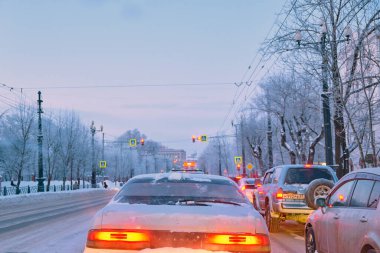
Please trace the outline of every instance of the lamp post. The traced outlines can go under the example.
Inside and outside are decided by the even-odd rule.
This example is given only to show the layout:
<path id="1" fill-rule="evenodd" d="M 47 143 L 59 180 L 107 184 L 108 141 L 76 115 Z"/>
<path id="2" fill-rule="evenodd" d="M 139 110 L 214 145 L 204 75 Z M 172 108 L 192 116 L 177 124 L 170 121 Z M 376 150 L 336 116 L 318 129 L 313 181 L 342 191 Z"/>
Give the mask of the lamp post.
<path id="1" fill-rule="evenodd" d="M 327 34 L 327 29 L 326 25 L 323 21 L 321 24 L 321 42 L 316 42 L 302 43 L 302 45 L 306 45 L 319 44 L 321 45 L 322 61 L 322 95 L 321 93 L 322 101 L 323 117 L 324 125 L 325 153 L 326 164 L 332 166 L 330 165 L 334 165 L 333 157 L 332 140 L 331 117 L 329 101 L 329 93 L 330 95 L 328 84 L 328 60 L 326 48 Z M 352 31 L 348 25 L 344 31 L 346 39 L 342 40 L 335 41 L 336 43 L 343 42 L 349 42 Z M 295 35 L 295 39 L 299 47 L 301 46 L 302 35 L 300 31 L 297 31 Z"/>
<path id="2" fill-rule="evenodd" d="M 243 168 L 242 177 L 247 177 L 246 171 L 245 160 L 245 150 L 244 143 L 243 126 L 243 118 L 241 118 L 241 123 L 237 124 L 233 122 L 232 121 L 232 126 L 235 126 L 236 132 L 236 140 L 238 140 L 237 130 L 237 126 L 240 125 L 241 136 L 242 154 L 242 166 Z"/>
<path id="3" fill-rule="evenodd" d="M 37 177 L 38 184 L 37 191 L 40 192 L 44 192 L 44 183 L 43 183 L 45 179 L 43 176 L 43 160 L 42 143 L 43 139 L 42 126 L 42 122 L 41 115 L 43 112 L 41 105 L 43 101 L 41 98 L 41 91 L 39 91 L 38 94 L 38 101 L 37 99 L 38 105 L 38 134 L 37 138 L 38 142 L 38 179 Z"/>
<path id="4" fill-rule="evenodd" d="M 100 127 L 100 130 L 97 130 L 95 126 L 94 125 L 94 121 L 92 121 L 92 123 L 90 127 L 91 132 L 92 136 L 92 143 L 91 141 L 92 147 L 92 173 L 91 182 L 92 188 L 96 188 L 96 168 L 95 157 L 95 153 L 94 138 L 95 134 L 97 131 L 102 132 L 103 130 L 103 126 Z"/>

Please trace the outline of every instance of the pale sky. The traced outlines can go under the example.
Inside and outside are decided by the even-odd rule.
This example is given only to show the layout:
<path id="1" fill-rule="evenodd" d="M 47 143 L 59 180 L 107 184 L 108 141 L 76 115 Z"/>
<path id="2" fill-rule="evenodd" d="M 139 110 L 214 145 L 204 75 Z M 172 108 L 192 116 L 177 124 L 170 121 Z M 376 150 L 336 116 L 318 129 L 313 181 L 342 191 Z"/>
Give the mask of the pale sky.
<path id="1" fill-rule="evenodd" d="M 0 107 L 3 111 L 18 95 L 21 87 L 29 99 L 36 101 L 38 89 L 42 91 L 45 113 L 57 109 L 76 110 L 88 126 L 93 119 L 97 126 L 103 125 L 107 140 L 111 139 L 130 129 L 138 129 L 152 139 L 172 148 L 183 148 L 189 153 L 202 150 L 205 143 L 191 143 L 191 136 L 205 134 L 212 136 L 219 131 L 231 105 L 235 92 L 240 91 L 233 83 L 240 82 L 250 63 L 273 24 L 285 1 L 278 0 L 92 0 L 0 0 L 0 82 L 16 88 L 12 92 L 4 88 L 0 89 Z M 147 86 L 145 85 L 204 84 L 203 86 Z M 230 124 L 233 112 L 222 129 L 227 132 L 233 130 Z M 102 88 L 73 88 L 71 87 L 102 86 Z M 134 87 L 115 87 L 115 86 L 137 85 Z"/>

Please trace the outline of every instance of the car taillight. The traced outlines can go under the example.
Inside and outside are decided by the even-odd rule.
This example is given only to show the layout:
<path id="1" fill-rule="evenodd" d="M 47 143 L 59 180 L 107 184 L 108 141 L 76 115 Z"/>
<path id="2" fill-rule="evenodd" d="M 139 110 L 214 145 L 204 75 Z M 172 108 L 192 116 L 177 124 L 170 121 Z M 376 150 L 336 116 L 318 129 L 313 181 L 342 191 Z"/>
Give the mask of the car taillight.
<path id="1" fill-rule="evenodd" d="M 259 234 L 253 235 L 237 235 L 222 234 L 218 235 L 210 235 L 208 238 L 208 242 L 212 244 L 235 245 L 237 244 L 242 245 L 240 244 L 247 245 L 257 245 L 264 246 L 269 245 L 269 240 L 268 236 L 264 235 L 257 235 Z"/>
<path id="2" fill-rule="evenodd" d="M 283 199 L 283 192 L 282 188 L 279 188 L 276 193 L 276 199 L 279 199 L 277 200 L 282 199 Z"/>
<path id="3" fill-rule="evenodd" d="M 148 235 L 142 232 L 136 232 L 117 230 L 90 230 L 88 234 L 88 240 L 91 241 L 115 241 L 136 242 L 142 242 L 149 241 L 149 239 Z"/>
<path id="4" fill-rule="evenodd" d="M 242 186 L 241 187 L 241 191 L 244 191 L 246 188 L 246 186 L 244 185 Z"/>

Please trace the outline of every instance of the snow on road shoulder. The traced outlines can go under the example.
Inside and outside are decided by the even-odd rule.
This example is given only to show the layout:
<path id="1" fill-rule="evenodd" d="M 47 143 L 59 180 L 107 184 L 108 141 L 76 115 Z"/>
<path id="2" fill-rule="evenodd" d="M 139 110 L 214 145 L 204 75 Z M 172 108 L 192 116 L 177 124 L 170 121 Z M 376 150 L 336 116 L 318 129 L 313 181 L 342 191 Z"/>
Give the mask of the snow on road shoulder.
<path id="1" fill-rule="evenodd" d="M 116 194 L 117 190 L 113 189 L 81 189 L 79 190 L 68 191 L 56 192 L 41 192 L 37 193 L 25 194 L 5 196 L 0 197 L 0 205 L 14 204 L 18 203 L 29 204 L 35 204 L 36 202 L 43 201 L 51 201 L 58 200 L 72 196 L 78 197 L 81 195 L 85 196 L 94 192 L 95 191 L 102 191 L 100 192 L 112 191 Z"/>

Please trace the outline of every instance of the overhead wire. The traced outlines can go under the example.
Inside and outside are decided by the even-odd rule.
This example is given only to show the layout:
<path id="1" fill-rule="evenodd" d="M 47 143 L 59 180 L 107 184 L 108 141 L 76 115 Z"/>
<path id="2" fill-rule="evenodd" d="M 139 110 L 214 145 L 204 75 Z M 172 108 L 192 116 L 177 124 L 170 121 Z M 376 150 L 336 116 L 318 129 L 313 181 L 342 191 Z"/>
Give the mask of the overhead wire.
<path id="1" fill-rule="evenodd" d="M 250 75 L 247 82 L 251 82 L 251 80 L 254 75 L 257 76 L 265 67 L 268 62 L 275 54 L 273 53 L 268 56 L 269 47 L 267 47 L 263 54 Z M 269 70 L 260 78 L 259 82 L 252 82 L 252 85 L 249 86 L 247 90 L 246 95 L 249 91 L 249 95 L 244 97 L 246 98 L 242 100 L 241 100 L 239 104 L 235 107 L 234 114 L 233 118 L 236 118 L 236 114 L 239 112 L 246 102 L 246 99 L 250 97 L 257 88 L 257 84 L 269 73 L 270 67 Z M 294 0 L 291 7 L 287 13 L 285 17 L 274 36 L 274 37 L 278 35 L 289 16 L 290 14 L 293 10 L 298 0 Z M 238 99 L 239 99 L 245 89 L 240 92 Z M 279 13 L 276 20 L 272 26 L 273 27 L 276 22 L 277 21 L 280 14 Z M 223 124 L 224 125 L 227 120 L 228 116 L 224 119 Z M 264 40 L 266 40 L 271 32 L 269 32 Z M 282 8 L 282 10 L 284 9 L 287 3 L 285 3 Z M 220 132 L 223 128 L 223 125 L 219 130 Z M 277 59 L 281 56 L 279 56 L 275 59 Z M 273 66 L 274 64 L 270 65 Z M 248 90 L 253 89 L 250 91 Z M 261 68 L 258 67 L 261 66 Z"/>
<path id="2" fill-rule="evenodd" d="M 252 94 L 254 90 L 256 90 L 257 83 L 256 83 L 250 82 L 255 73 L 257 75 L 257 71 L 261 72 L 265 65 L 270 59 L 273 55 L 271 55 L 265 60 L 268 52 L 268 46 L 257 63 L 247 81 L 245 82 L 246 84 L 251 83 L 251 85 L 245 85 L 242 89 L 237 97 L 236 96 L 238 89 L 235 93 L 233 100 L 221 125 L 218 132 L 221 132 L 231 113 L 234 107 L 238 102 L 241 96 L 246 89 L 248 93 L 252 85 L 252 91 L 249 93 L 249 98 Z M 287 4 L 285 1 L 285 3 L 277 16 L 270 29 L 266 35 L 264 41 L 267 40 L 279 18 L 285 7 Z M 244 79 L 252 67 L 252 65 L 255 61 L 259 54 L 259 51 L 257 51 L 250 64 L 244 74 L 241 80 L 240 84 L 244 84 Z M 279 28 L 274 36 L 278 36 L 277 35 L 292 11 L 297 1 L 295 0 L 292 5 L 292 6 L 284 19 L 281 24 Z M 241 104 L 246 102 L 247 97 L 246 95 L 245 100 L 241 101 L 234 111 L 233 118 L 235 118 L 237 113 L 240 109 L 242 107 Z M 263 63 L 263 59 L 266 62 Z M 261 68 L 258 67 L 261 66 Z"/>
<path id="3" fill-rule="evenodd" d="M 150 84 L 121 84 L 113 85 L 115 84 L 109 85 L 78 85 L 56 86 L 46 86 L 34 87 L 30 87 L 20 88 L 26 90 L 47 89 L 84 89 L 105 88 L 130 88 L 151 87 L 174 87 L 195 86 L 220 86 L 231 85 L 234 83 L 228 82 L 217 82 L 213 83 L 172 83 Z"/>

